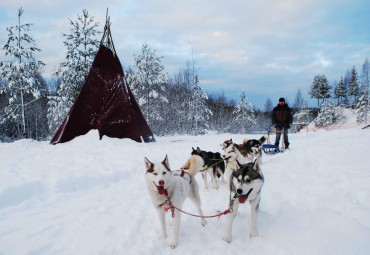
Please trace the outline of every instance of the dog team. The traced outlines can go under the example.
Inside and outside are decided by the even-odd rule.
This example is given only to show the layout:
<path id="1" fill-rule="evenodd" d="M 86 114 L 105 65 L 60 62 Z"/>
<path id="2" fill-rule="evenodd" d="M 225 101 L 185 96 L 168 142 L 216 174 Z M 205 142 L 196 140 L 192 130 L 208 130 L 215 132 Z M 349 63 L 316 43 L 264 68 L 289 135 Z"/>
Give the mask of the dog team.
<path id="1" fill-rule="evenodd" d="M 198 184 L 194 177 L 201 171 L 204 182 L 204 187 L 208 189 L 207 180 L 207 173 L 210 175 L 213 188 L 218 189 L 218 178 L 225 183 L 225 174 L 228 182 L 227 186 L 230 193 L 228 211 L 226 223 L 226 229 L 222 239 L 229 243 L 232 241 L 232 225 L 240 203 L 244 203 L 249 200 L 251 208 L 251 229 L 250 238 L 258 236 L 256 223 L 260 199 L 261 189 L 263 185 L 264 179 L 261 169 L 262 159 L 262 146 L 267 137 L 263 136 L 258 140 L 254 139 L 248 140 L 244 140 L 242 144 L 235 144 L 232 139 L 224 141 L 221 145 L 223 152 L 222 158 L 220 153 L 202 151 L 198 146 L 197 149 L 192 148 L 191 156 L 182 167 L 179 171 L 171 171 L 168 157 L 166 155 L 163 161 L 153 163 L 146 158 L 144 158 L 146 169 L 146 182 L 148 190 L 154 206 L 158 214 L 160 225 L 160 239 L 167 240 L 166 221 L 165 212 L 171 208 L 174 218 L 171 239 L 167 244 L 172 248 L 176 248 L 178 243 L 178 239 L 181 221 L 181 211 L 183 203 L 188 196 L 195 205 L 198 211 L 202 226 L 206 226 L 207 222 L 204 218 L 202 210 Z"/>

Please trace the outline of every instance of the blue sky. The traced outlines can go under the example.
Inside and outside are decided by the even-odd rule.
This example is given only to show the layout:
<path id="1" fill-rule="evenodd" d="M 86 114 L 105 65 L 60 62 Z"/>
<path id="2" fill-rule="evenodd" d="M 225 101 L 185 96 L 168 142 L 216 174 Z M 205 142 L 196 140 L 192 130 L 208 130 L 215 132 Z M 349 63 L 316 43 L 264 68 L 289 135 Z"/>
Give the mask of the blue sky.
<path id="1" fill-rule="evenodd" d="M 269 97 L 275 105 L 279 97 L 286 97 L 292 105 L 298 89 L 302 89 L 302 94 L 312 107 L 316 104 L 316 100 L 310 100 L 307 91 L 315 74 L 325 74 L 330 82 L 337 80 L 355 65 L 359 74 L 365 58 L 370 56 L 370 0 L 312 0 L 308 1 L 284 0 L 275 1 L 267 0 L 258 1 L 236 0 L 189 0 L 185 1 L 173 0 L 141 0 L 137 1 L 117 0 L 102 1 L 94 0 L 85 1 L 31 0 L 16 0 L 8 1 L 0 0 L 0 46 L 6 43 L 6 28 L 17 24 L 17 9 L 22 6 L 24 10 L 22 22 L 34 23 L 31 32 L 42 52 L 36 56 L 46 63 L 45 75 L 52 73 L 63 59 L 66 51 L 63 45 L 61 34 L 69 32 L 70 27 L 68 19 L 74 20 L 85 9 L 100 22 L 102 31 L 105 20 L 106 9 L 108 6 L 112 24 L 111 28 L 116 49 L 125 68 L 132 63 L 134 53 L 139 51 L 143 43 L 147 43 L 165 58 L 165 66 L 170 76 L 185 66 L 193 53 L 199 65 L 200 84 L 208 93 L 223 93 L 230 99 L 238 100 L 238 95 L 242 89 L 246 90 L 249 101 L 261 109 Z M 0 52 L 1 59 L 4 53 Z"/>

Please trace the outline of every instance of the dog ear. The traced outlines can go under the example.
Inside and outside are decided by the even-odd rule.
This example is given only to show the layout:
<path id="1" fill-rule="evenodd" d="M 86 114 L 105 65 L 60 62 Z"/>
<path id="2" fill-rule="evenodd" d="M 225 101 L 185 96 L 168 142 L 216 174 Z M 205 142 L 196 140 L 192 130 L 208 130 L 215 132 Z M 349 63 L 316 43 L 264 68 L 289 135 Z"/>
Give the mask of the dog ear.
<path id="1" fill-rule="evenodd" d="M 197 151 L 193 148 L 192 146 L 192 150 L 195 151 Z"/>
<path id="2" fill-rule="evenodd" d="M 200 153 L 201 153 L 201 150 L 198 146 L 197 148 L 197 152 Z"/>
<path id="3" fill-rule="evenodd" d="M 168 171 L 170 171 L 170 167 L 168 157 L 166 153 L 165 159 L 162 161 L 162 163 Z"/>
<path id="4" fill-rule="evenodd" d="M 144 157 L 144 161 L 146 166 L 146 169 L 147 171 L 153 168 L 153 163 L 149 161 L 146 157 Z"/>
<path id="5" fill-rule="evenodd" d="M 257 159 L 254 161 L 254 164 L 252 169 L 257 172 L 260 173 L 261 169 L 260 165 Z"/>

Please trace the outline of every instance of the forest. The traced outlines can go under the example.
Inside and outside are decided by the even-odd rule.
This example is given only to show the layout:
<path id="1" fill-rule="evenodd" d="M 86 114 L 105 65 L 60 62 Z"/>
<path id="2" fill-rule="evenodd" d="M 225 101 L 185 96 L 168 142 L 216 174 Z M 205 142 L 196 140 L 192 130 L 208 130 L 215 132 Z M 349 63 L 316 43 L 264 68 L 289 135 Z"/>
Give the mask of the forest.
<path id="1" fill-rule="evenodd" d="M 82 87 L 100 43 L 101 29 L 86 9 L 74 20 L 69 20 L 70 30 L 63 34 L 61 38 L 65 47 L 65 57 L 51 77 L 43 77 L 44 63 L 35 57 L 40 50 L 32 35 L 32 25 L 21 20 L 24 11 L 21 7 L 18 11 L 18 24 L 8 27 L 6 42 L 2 49 L 5 54 L 0 61 L 0 142 L 8 142 L 23 138 L 29 138 L 39 140 L 50 140 L 67 115 Z M 133 64 L 124 70 L 129 85 L 149 125 L 156 136 L 162 136 L 178 134 L 188 134 L 197 135 L 209 132 L 226 133 L 252 133 L 266 130 L 270 124 L 270 113 L 274 107 L 271 99 L 267 98 L 263 110 L 253 106 L 248 100 L 247 91 L 240 91 L 238 102 L 227 99 L 223 93 L 207 94 L 202 87 L 202 79 L 199 74 L 199 65 L 195 56 L 191 56 L 178 73 L 168 74 L 163 63 L 164 56 L 160 56 L 148 43 L 144 43 L 139 51 L 133 55 Z M 290 106 L 294 114 L 295 122 L 300 126 L 305 125 L 315 119 L 316 125 L 327 125 L 340 119 L 340 108 L 349 107 L 358 110 L 358 122 L 363 122 L 369 115 L 369 63 L 366 57 L 359 74 L 354 66 L 337 81 L 329 82 L 324 74 L 318 74 L 313 79 L 308 96 L 317 100 L 317 107 L 309 108 L 299 88 L 294 101 Z"/>

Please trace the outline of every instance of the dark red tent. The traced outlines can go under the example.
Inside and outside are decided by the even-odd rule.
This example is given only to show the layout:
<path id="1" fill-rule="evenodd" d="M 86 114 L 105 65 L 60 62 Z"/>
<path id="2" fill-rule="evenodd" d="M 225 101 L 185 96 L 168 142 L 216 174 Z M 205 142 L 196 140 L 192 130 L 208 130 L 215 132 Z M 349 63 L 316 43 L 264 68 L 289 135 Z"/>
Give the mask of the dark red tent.
<path id="1" fill-rule="evenodd" d="M 115 52 L 110 33 L 108 20 L 102 41 L 102 42 L 93 62 L 92 66 L 86 79 L 80 93 L 67 116 L 51 141 L 52 144 L 67 142 L 80 135 L 84 135 L 92 129 L 96 129 L 99 131 L 100 139 L 105 135 L 110 137 L 125 138 L 130 138 L 135 140 L 148 142 L 154 140 L 153 134 L 146 121 L 128 85 L 120 62 Z M 104 38 L 108 38 L 108 47 L 103 44 Z"/>

